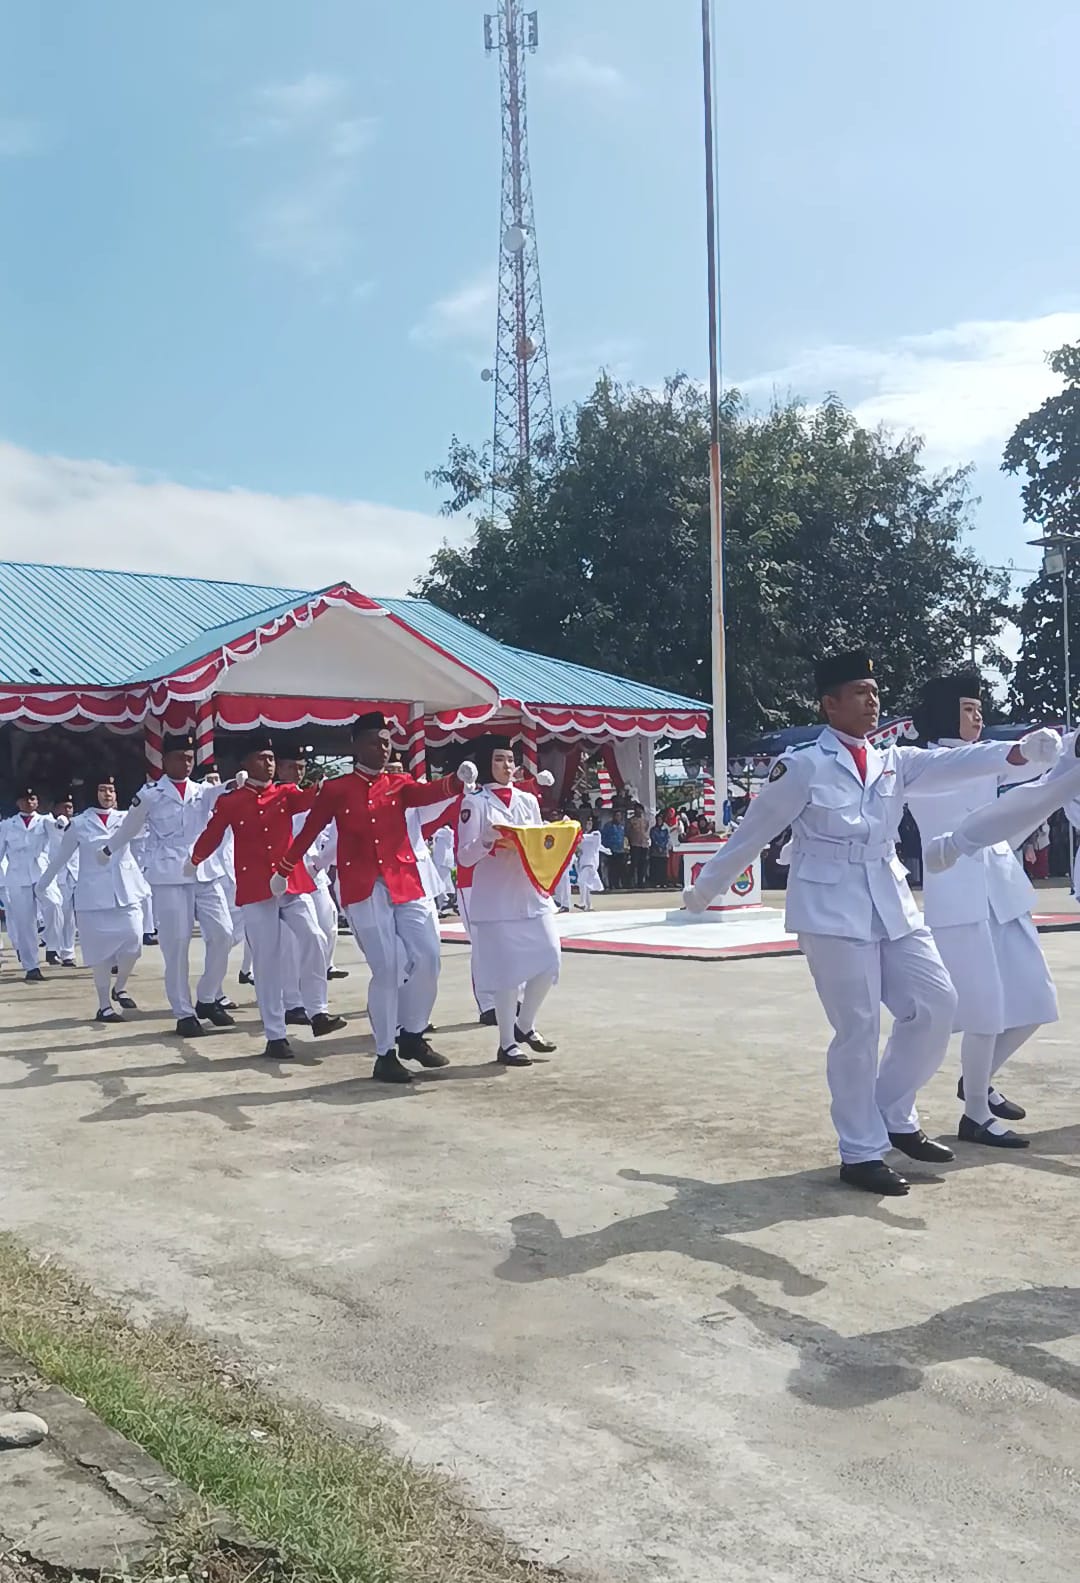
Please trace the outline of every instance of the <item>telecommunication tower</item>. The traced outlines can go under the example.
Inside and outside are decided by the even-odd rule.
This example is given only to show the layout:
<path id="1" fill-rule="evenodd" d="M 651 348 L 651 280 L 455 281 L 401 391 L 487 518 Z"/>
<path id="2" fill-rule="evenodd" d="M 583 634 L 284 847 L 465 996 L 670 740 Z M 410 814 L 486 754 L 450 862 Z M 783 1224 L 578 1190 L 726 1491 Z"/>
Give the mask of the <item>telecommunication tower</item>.
<path id="1" fill-rule="evenodd" d="M 538 48 L 538 12 L 522 10 L 521 0 L 499 0 L 498 11 L 484 17 L 485 49 L 499 56 L 502 112 L 502 167 L 496 359 L 494 371 L 485 368 L 482 377 L 495 383 L 492 506 L 507 505 L 527 479 L 530 464 L 554 453 L 555 435 L 528 151 L 525 56 Z"/>

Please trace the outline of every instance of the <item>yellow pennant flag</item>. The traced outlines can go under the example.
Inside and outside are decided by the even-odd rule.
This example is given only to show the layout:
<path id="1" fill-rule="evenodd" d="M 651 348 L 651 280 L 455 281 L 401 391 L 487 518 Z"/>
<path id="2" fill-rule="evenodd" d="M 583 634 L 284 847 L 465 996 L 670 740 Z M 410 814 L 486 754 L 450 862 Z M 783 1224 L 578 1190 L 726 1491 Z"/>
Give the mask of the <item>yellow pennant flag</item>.
<path id="1" fill-rule="evenodd" d="M 569 866 L 581 838 L 581 826 L 574 820 L 563 820 L 544 825 L 523 827 L 511 825 L 496 818 L 495 823 L 500 837 L 514 846 L 527 875 L 539 893 L 550 896 Z"/>

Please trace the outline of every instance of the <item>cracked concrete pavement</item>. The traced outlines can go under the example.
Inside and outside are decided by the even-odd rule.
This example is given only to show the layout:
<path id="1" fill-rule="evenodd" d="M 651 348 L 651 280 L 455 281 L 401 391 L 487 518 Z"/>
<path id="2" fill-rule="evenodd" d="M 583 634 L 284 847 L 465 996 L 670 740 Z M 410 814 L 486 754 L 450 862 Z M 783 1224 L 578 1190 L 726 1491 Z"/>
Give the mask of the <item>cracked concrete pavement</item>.
<path id="1" fill-rule="evenodd" d="M 182 1314 L 279 1389 L 314 1400 L 344 1425 L 381 1424 L 396 1447 L 453 1473 L 475 1504 L 531 1554 L 584 1576 L 629 1583 L 820 1583 L 873 1578 L 875 1583 L 1058 1583 L 1074 1567 L 1080 1384 L 1080 1091 L 1075 1062 L 1080 935 L 1044 937 L 1064 1013 L 1009 1066 L 1006 1090 L 1028 1105 L 1032 1150 L 1018 1156 L 961 1146 L 956 1164 L 918 1177 L 909 1199 L 878 1204 L 838 1185 L 822 1071 L 827 1029 L 800 958 L 712 964 L 571 956 L 541 1024 L 561 1048 L 529 1072 L 495 1069 L 492 1031 L 476 1028 L 464 949 L 445 947 L 437 1043 L 455 1064 L 402 1090 L 371 1085 L 363 970 L 350 943 L 338 957 L 353 975 L 333 987 L 332 1004 L 351 1018 L 343 1035 L 305 1043 L 292 1066 L 263 1066 L 251 992 L 239 992 L 241 1028 L 183 1045 L 168 1033 L 157 953 L 147 952 L 131 984 L 140 1009 L 123 1028 L 95 1027 L 88 974 L 56 974 L 35 989 L 5 970 L 0 987 L 0 1221 L 145 1316 Z M 956 1132 L 955 1052 L 925 1096 L 925 1124 L 936 1135 Z"/>

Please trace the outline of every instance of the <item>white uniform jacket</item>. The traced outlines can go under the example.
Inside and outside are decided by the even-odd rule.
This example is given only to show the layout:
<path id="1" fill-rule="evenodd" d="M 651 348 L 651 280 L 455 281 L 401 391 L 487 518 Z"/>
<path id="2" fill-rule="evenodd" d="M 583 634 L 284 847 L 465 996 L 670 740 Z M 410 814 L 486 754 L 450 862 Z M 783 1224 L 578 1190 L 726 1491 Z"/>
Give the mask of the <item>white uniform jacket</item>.
<path id="1" fill-rule="evenodd" d="M 921 926 L 922 920 L 911 895 L 905 871 L 895 851 L 904 804 L 917 785 L 922 793 L 955 790 L 972 774 L 972 756 L 980 747 L 933 750 L 894 746 L 881 751 L 868 743 L 865 786 L 845 743 L 827 727 L 814 745 L 778 759 L 768 780 L 723 848 L 705 864 L 693 888 L 710 899 L 728 887 L 773 839 L 791 825 L 791 869 L 787 891 L 786 925 L 790 932 L 829 935 L 869 942 L 883 935 L 897 940 Z"/>
<path id="2" fill-rule="evenodd" d="M 1036 892 L 1007 841 L 962 857 L 945 873 L 923 873 L 923 908 L 926 924 L 932 929 L 984 922 L 992 918 L 1003 924 L 1031 914 L 1036 901 Z M 924 796 L 917 782 L 906 797 L 924 847 L 934 837 L 955 830 L 965 816 L 997 798 L 999 786 L 1037 778 L 1046 772 L 1046 764 L 1012 765 L 1006 761 L 1014 743 L 933 743 L 934 749 L 965 754 L 971 776 L 950 792 Z"/>
<path id="3" fill-rule="evenodd" d="M 87 911 L 140 905 L 146 890 L 146 883 L 129 847 L 114 852 L 108 863 L 101 863 L 99 855 L 106 845 L 112 846 L 125 818 L 123 812 L 88 809 L 74 817 L 43 879 L 50 883 L 77 851 L 80 859 L 74 894 L 75 914 Z"/>
<path id="4" fill-rule="evenodd" d="M 0 865 L 5 857 L 7 865 L 4 881 L 9 886 L 34 886 L 47 866 L 49 823 L 44 817 L 36 813 L 29 816 L 29 823 L 24 823 L 24 816 L 18 813 L 0 822 Z"/>
<path id="5" fill-rule="evenodd" d="M 227 785 L 210 785 L 187 780 L 182 794 L 177 784 L 165 777 L 146 785 L 133 800 L 130 810 L 118 830 L 112 850 L 122 848 L 145 830 L 145 843 L 141 856 L 141 866 L 151 886 L 167 884 L 193 884 L 194 879 L 183 871 L 194 845 L 208 823 L 216 800 L 227 789 Z M 219 849 L 198 866 L 195 880 L 206 881 L 228 878 L 228 867 Z"/>
<path id="6" fill-rule="evenodd" d="M 463 797 L 458 826 L 457 863 L 474 869 L 468 908 L 470 922 L 477 923 L 508 921 L 542 916 L 557 910 L 551 898 L 540 893 L 528 878 L 516 850 L 509 846 L 495 846 L 498 832 L 497 820 L 514 825 L 544 825 L 537 797 L 514 788 L 508 808 L 489 786 Z"/>
<path id="7" fill-rule="evenodd" d="M 48 836 L 47 859 L 50 864 L 58 852 L 72 820 L 65 818 L 59 819 L 55 816 L 46 816 L 46 823 L 48 827 Z M 77 851 L 68 860 L 61 871 L 59 877 L 62 885 L 68 890 L 73 886 L 78 874 L 79 859 Z"/>

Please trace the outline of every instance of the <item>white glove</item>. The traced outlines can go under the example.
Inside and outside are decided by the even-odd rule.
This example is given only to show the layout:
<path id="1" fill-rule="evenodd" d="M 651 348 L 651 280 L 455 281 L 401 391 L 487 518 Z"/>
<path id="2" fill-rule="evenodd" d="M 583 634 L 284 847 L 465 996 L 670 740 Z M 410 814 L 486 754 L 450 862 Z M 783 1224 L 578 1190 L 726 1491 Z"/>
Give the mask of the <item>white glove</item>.
<path id="1" fill-rule="evenodd" d="M 708 909 L 709 903 L 699 890 L 692 886 L 683 891 L 683 906 L 689 912 L 696 915 L 701 915 Z"/>
<path id="2" fill-rule="evenodd" d="M 554 785 L 554 775 L 548 771 L 542 770 L 537 774 L 536 781 L 537 785 L 543 788 L 549 788 Z"/>
<path id="3" fill-rule="evenodd" d="M 270 889 L 273 896 L 281 896 L 286 894 L 288 886 L 288 878 L 284 875 L 276 872 L 271 875 L 270 882 Z"/>
<path id="4" fill-rule="evenodd" d="M 478 773 L 476 765 L 468 760 L 464 760 L 458 768 L 457 777 L 466 791 L 475 790 L 478 782 Z"/>
<path id="5" fill-rule="evenodd" d="M 1020 739 L 1019 745 L 1022 755 L 1028 763 L 1046 768 L 1055 764 L 1062 751 L 1062 742 L 1059 733 L 1049 728 L 1039 728 L 1027 734 Z"/>
<path id="6" fill-rule="evenodd" d="M 247 772 L 242 769 L 239 769 L 233 779 L 232 783 L 236 789 L 242 788 L 246 783 L 249 777 Z"/>
<path id="7" fill-rule="evenodd" d="M 924 865 L 928 873 L 942 873 L 952 868 L 961 856 L 950 833 L 933 837 L 926 845 L 923 853 Z"/>
<path id="8" fill-rule="evenodd" d="M 203 784 L 210 786 L 218 786 L 222 784 L 220 775 L 216 772 L 211 772 L 204 777 Z"/>

